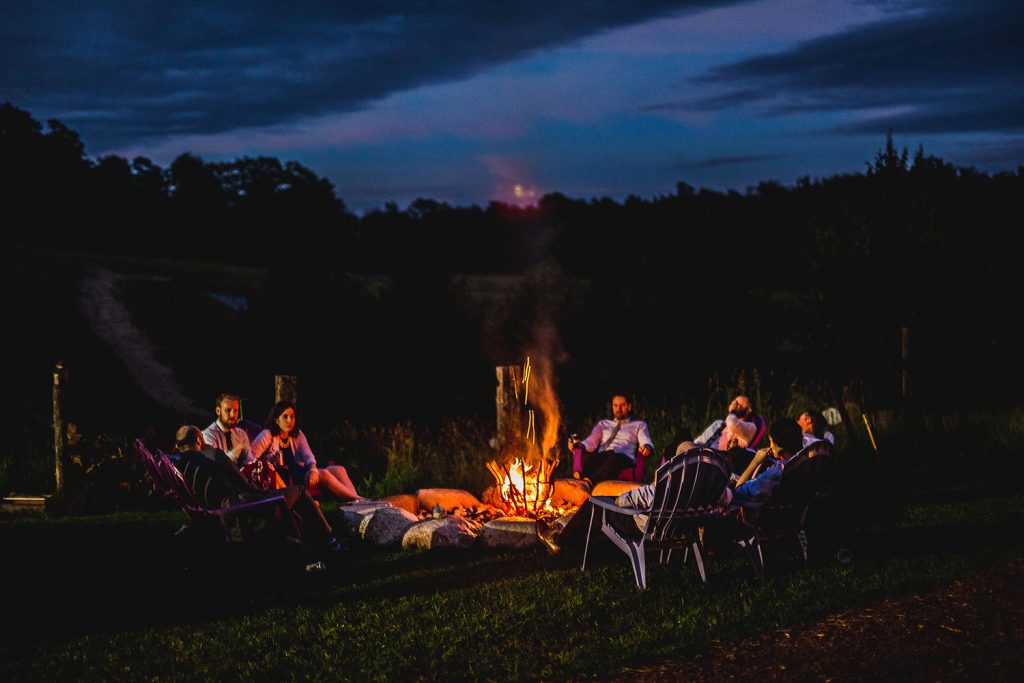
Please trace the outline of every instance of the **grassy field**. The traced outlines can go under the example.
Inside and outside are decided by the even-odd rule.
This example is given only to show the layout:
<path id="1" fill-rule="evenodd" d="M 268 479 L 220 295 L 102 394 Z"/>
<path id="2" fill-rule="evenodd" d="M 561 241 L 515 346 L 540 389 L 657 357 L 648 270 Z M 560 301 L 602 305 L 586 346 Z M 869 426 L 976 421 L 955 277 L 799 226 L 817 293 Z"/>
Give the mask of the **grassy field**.
<path id="1" fill-rule="evenodd" d="M 738 552 L 720 552 L 709 561 L 710 583 L 702 586 L 692 563 L 652 567 L 647 592 L 636 591 L 626 557 L 606 544 L 586 573 L 578 570 L 578 557 L 567 553 L 470 551 L 417 553 L 375 549 L 349 538 L 348 560 L 337 573 L 311 575 L 284 570 L 259 548 L 223 547 L 196 565 L 172 536 L 181 519 L 177 511 L 41 520 L 0 521 L 9 596 L 0 667 L 3 680 L 528 680 L 591 677 L 694 652 L 716 639 L 732 639 L 789 627 L 883 597 L 906 595 L 1021 554 L 1023 543 L 1017 530 L 1024 515 L 1024 496 L 998 486 L 991 473 L 1015 479 L 1022 468 L 1015 460 L 990 458 L 926 469 L 873 468 L 874 475 L 855 475 L 828 488 L 811 520 L 812 565 L 804 570 L 791 547 L 766 548 L 767 579 L 752 582 L 748 563 Z M 852 548 L 855 561 L 846 567 L 832 561 L 837 546 Z"/>

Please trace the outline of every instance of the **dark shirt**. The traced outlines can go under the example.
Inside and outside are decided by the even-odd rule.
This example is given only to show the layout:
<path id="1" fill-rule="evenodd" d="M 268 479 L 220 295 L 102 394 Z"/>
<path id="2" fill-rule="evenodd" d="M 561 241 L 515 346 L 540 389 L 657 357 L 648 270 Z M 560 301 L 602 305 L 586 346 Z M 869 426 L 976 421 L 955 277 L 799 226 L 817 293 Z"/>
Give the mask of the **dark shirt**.
<path id="1" fill-rule="evenodd" d="M 210 508 L 218 508 L 235 503 L 256 500 L 262 497 L 262 493 L 250 485 L 227 455 L 220 449 L 208 447 L 197 451 L 193 450 L 182 453 L 178 465 L 187 483 L 201 504 Z"/>

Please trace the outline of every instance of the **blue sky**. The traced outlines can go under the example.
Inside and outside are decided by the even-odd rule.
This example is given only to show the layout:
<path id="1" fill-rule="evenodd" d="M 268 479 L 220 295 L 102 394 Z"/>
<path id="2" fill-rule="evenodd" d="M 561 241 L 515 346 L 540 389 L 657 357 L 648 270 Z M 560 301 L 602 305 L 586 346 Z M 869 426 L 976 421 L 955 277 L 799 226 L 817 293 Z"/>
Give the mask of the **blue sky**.
<path id="1" fill-rule="evenodd" d="M 465 1 L 328 3 L 112 1 L 44 3 L 7 0 L 0 8 L 0 98 L 30 111 L 37 119 L 59 118 L 80 133 L 89 155 L 147 156 L 163 166 L 185 151 L 211 161 L 263 154 L 301 162 L 333 182 L 338 195 L 356 211 L 427 197 L 462 205 L 497 199 L 525 204 L 555 190 L 572 197 L 649 197 L 673 192 L 676 183 L 742 191 L 764 179 L 784 183 L 863 170 L 892 129 L 896 143 L 986 171 L 1015 170 L 1024 163 L 1024 8 L 1020 1 L 956 2 L 949 0 L 761 0 L 750 2 L 626 2 L 602 0 L 506 5 Z"/>

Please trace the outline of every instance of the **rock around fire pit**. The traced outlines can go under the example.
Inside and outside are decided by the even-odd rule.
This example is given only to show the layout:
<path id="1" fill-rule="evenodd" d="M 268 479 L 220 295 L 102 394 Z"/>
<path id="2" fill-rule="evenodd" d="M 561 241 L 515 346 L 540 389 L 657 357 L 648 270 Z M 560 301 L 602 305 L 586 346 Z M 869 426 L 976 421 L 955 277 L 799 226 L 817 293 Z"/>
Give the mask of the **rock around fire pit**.
<path id="1" fill-rule="evenodd" d="M 332 521 L 340 534 L 360 538 L 374 546 L 415 549 L 449 548 L 464 549 L 479 543 L 488 548 L 529 548 L 537 545 L 536 522 L 532 518 L 508 515 L 501 507 L 480 500 L 467 491 L 456 489 L 429 488 L 376 501 L 341 506 Z M 586 485 L 575 479 L 555 480 L 552 504 L 559 511 L 549 513 L 548 517 L 559 518 L 564 523 L 589 496 Z M 613 495 L 638 485 L 628 482 L 601 482 L 595 489 L 595 494 Z M 493 499 L 493 492 L 484 491 L 484 500 Z"/>

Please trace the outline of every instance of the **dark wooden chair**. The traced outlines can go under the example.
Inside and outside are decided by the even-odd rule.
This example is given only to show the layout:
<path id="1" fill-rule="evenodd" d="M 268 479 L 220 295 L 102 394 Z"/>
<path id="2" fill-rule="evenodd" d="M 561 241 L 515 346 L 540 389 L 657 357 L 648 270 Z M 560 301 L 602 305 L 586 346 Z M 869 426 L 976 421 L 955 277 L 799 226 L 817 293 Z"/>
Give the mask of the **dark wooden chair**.
<path id="1" fill-rule="evenodd" d="M 785 462 L 782 478 L 770 500 L 761 507 L 744 509 L 741 520 L 753 533 L 754 544 L 761 567 L 754 566 L 763 574 L 763 552 L 760 545 L 767 540 L 793 538 L 797 541 L 805 566 L 808 558 L 808 543 L 805 527 L 807 512 L 814 497 L 827 475 L 832 463 L 832 445 L 827 441 L 817 441 L 808 445 Z"/>
<path id="2" fill-rule="evenodd" d="M 166 454 L 159 451 L 154 454 L 137 438 L 133 443 L 148 474 L 164 492 L 165 497 L 178 503 L 184 510 L 190 521 L 189 527 L 204 528 L 210 521 L 220 521 L 233 516 L 250 514 L 269 515 L 284 522 L 286 538 L 305 546 L 306 540 L 300 523 L 287 507 L 283 494 L 273 495 L 249 502 L 242 502 L 222 508 L 210 507 L 204 505 L 192 490 L 182 474 Z"/>
<path id="3" fill-rule="evenodd" d="M 729 480 L 730 469 L 720 453 L 712 449 L 697 447 L 675 456 L 659 468 L 655 476 L 653 503 L 649 509 L 625 508 L 616 505 L 613 497 L 591 496 L 592 508 L 581 569 L 585 569 L 586 559 L 597 510 L 600 509 L 601 531 L 631 559 L 637 585 L 641 589 L 646 589 L 646 552 L 653 550 L 659 551 L 659 563 L 669 562 L 673 550 L 684 549 L 684 564 L 692 550 L 702 581 L 707 581 L 699 540 L 699 530 L 711 517 L 720 513 L 719 502 Z M 638 529 L 632 534 L 609 522 L 609 512 L 631 517 L 642 514 L 649 516 L 646 530 L 641 534 Z"/>

